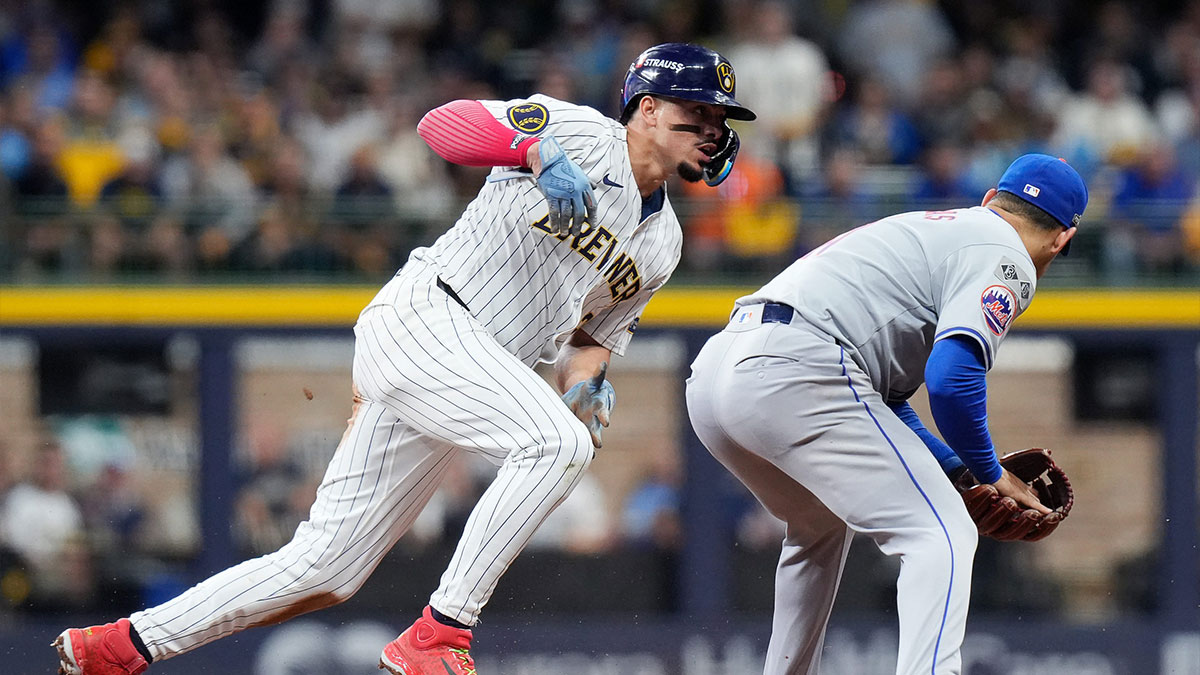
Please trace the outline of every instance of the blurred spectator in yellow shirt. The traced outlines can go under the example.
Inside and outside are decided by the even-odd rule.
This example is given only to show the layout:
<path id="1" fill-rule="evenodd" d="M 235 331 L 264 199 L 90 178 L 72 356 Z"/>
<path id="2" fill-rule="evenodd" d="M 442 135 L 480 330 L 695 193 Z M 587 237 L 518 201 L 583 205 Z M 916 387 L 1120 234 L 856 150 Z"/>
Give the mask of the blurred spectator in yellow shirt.
<path id="1" fill-rule="evenodd" d="M 711 189 L 701 183 L 684 183 L 684 191 L 688 197 L 697 200 L 698 211 L 690 218 L 687 240 L 692 262 L 711 265 L 716 264 L 726 271 L 743 272 L 763 272 L 781 267 L 792 255 L 796 232 L 796 208 L 785 196 L 783 174 L 774 163 L 758 158 L 743 148 L 732 173 L 717 189 L 715 198 Z"/>
<path id="2" fill-rule="evenodd" d="M 79 77 L 72 106 L 71 124 L 68 129 L 68 137 L 58 157 L 58 165 L 67 184 L 69 195 L 74 203 L 81 206 L 90 206 L 95 202 L 105 184 L 120 173 L 124 160 L 110 117 L 114 101 L 112 88 L 97 73 L 85 72 Z"/>

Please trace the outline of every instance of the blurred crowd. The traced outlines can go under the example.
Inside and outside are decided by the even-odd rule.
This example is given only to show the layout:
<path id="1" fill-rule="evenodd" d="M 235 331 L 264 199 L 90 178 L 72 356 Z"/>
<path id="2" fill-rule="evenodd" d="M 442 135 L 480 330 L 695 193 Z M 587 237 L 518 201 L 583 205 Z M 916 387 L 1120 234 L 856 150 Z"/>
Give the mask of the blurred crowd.
<path id="1" fill-rule="evenodd" d="M 838 232 L 894 211 L 974 204 L 1016 155 L 1035 150 L 1066 157 L 1088 178 L 1092 196 L 1072 267 L 1119 284 L 1146 275 L 1194 279 L 1200 264 L 1200 2 L 1078 1 L 995 3 L 960 0 L 545 0 L 523 3 L 486 3 L 470 0 L 318 0 L 58 3 L 47 0 L 1 0 L 0 5 L 0 279 L 102 279 L 141 274 L 170 281 L 223 273 L 383 279 L 417 246 L 441 233 L 478 189 L 483 172 L 450 165 L 431 154 L 414 130 L 424 111 L 455 98 L 512 98 L 540 92 L 616 114 L 625 67 L 646 46 L 665 41 L 700 41 L 725 53 L 736 66 L 739 99 L 761 115 L 758 122 L 738 126 L 745 142 L 734 175 L 719 190 L 681 185 L 672 193 L 687 232 L 683 274 L 766 274 Z"/>
<path id="2" fill-rule="evenodd" d="M 0 625 L 23 616 L 85 612 L 124 613 L 163 602 L 183 591 L 195 577 L 192 565 L 203 544 L 197 521 L 195 447 L 186 452 L 190 462 L 163 461 L 126 420 L 96 416 L 58 420 L 48 425 L 32 455 L 19 462 L 0 444 Z M 628 484 L 614 487 L 590 472 L 533 535 L 526 553 L 542 565 L 603 558 L 638 580 L 649 597 L 636 601 L 664 612 L 678 609 L 679 575 L 684 544 L 683 475 L 678 454 L 661 454 L 630 474 Z M 308 514 L 331 450 L 328 439 L 338 430 L 291 431 L 261 420 L 249 423 L 239 438 L 231 474 L 232 519 L 229 525 L 238 560 L 256 557 L 283 547 Z M 495 466 L 466 454 L 450 465 L 441 487 L 394 550 L 378 574 L 389 593 L 402 596 L 409 589 L 413 560 L 448 559 L 474 506 L 494 477 Z M 730 545 L 744 578 L 740 609 L 771 607 L 770 576 L 785 527 L 733 480 L 713 484 L 707 494 L 736 528 Z M 1052 574 L 1029 578 L 1006 568 L 1029 569 L 1029 550 L 1000 547 L 981 539 L 982 564 L 988 571 L 977 585 L 974 601 L 990 609 L 1054 610 L 1059 591 Z M 888 559 L 864 538 L 851 558 L 856 590 L 847 604 L 890 609 L 897 561 Z M 572 600 L 580 606 L 607 605 L 608 588 L 583 581 Z M 1150 574 L 1139 572 L 1130 577 L 1135 584 Z M 1122 598 L 1124 604 L 1134 606 L 1138 598 Z"/>
<path id="3" fill-rule="evenodd" d="M 183 568 L 200 547 L 197 514 L 188 464 L 166 460 L 173 443 L 145 437 L 137 422 L 102 416 L 54 419 L 38 430 L 35 446 L 28 452 L 20 452 L 0 438 L 0 620 L 8 608 L 34 612 L 77 611 L 100 606 L 131 606 L 148 600 L 165 599 L 181 589 Z M 143 447 L 149 442 L 159 448 L 159 457 L 147 457 Z M 163 431 L 169 427 L 160 422 L 150 425 Z"/>
<path id="4" fill-rule="evenodd" d="M 171 460 L 162 455 L 163 423 L 153 423 L 158 433 L 138 429 L 134 418 L 86 416 L 48 420 L 30 454 L 15 453 L 0 440 L 0 624 L 8 612 L 43 613 L 107 609 L 125 612 L 164 600 L 183 590 L 192 576 L 190 565 L 203 545 L 198 519 L 195 437 L 179 441 L 189 447 Z M 248 423 L 237 440 L 230 485 L 232 516 L 230 531 L 238 559 L 249 559 L 281 548 L 307 516 L 339 430 L 288 430 L 278 424 L 258 420 Z M 675 459 L 651 463 L 619 491 L 588 474 L 537 532 L 528 549 L 553 555 L 588 556 L 634 551 L 670 559 L 682 548 L 681 472 Z M 401 557 L 441 551 L 448 555 L 459 539 L 472 508 L 492 480 L 497 467 L 466 454 L 450 466 L 442 486 L 395 549 Z M 755 535 L 743 539 L 755 546 L 773 546 L 782 530 L 781 522 L 759 523 Z M 764 516 L 741 491 L 730 498 L 730 508 L 755 520 Z"/>

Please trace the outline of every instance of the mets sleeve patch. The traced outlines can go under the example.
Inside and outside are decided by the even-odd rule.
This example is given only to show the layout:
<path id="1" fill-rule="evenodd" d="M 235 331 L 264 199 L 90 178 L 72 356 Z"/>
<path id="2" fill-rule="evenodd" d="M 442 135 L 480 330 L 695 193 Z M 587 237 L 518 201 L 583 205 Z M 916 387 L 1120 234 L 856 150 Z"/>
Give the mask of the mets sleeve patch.
<path id="1" fill-rule="evenodd" d="M 981 308 L 986 323 L 990 331 L 997 336 L 1002 336 L 1015 315 L 1015 300 L 1013 291 L 1004 285 L 992 285 L 985 289 L 981 296 Z"/>

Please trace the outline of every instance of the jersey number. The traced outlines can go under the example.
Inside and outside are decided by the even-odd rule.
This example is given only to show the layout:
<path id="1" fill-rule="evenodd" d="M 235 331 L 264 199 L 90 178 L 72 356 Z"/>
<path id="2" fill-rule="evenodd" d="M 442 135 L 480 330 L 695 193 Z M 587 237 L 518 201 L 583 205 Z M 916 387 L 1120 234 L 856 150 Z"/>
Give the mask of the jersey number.
<path id="1" fill-rule="evenodd" d="M 924 217 L 927 220 L 951 220 L 955 219 L 957 214 L 953 211 L 926 211 Z"/>

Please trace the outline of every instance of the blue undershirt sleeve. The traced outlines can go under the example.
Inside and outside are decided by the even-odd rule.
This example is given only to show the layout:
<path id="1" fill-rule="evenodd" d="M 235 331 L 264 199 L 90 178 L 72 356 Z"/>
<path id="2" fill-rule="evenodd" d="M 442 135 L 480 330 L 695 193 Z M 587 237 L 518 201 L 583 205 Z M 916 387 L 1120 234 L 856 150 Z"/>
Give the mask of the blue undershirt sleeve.
<path id="1" fill-rule="evenodd" d="M 889 406 L 898 417 L 912 430 L 918 435 L 938 461 L 945 473 L 949 475 L 957 468 L 964 466 L 962 461 L 950 447 L 926 428 L 915 411 L 907 401 L 896 403 L 890 403 Z"/>
<path id="2" fill-rule="evenodd" d="M 1002 473 L 987 426 L 986 400 L 986 368 L 981 346 L 972 338 L 962 335 L 952 335 L 936 341 L 926 365 L 925 376 L 931 411 L 938 429 L 947 443 L 981 482 L 992 483 L 999 479 Z"/>

